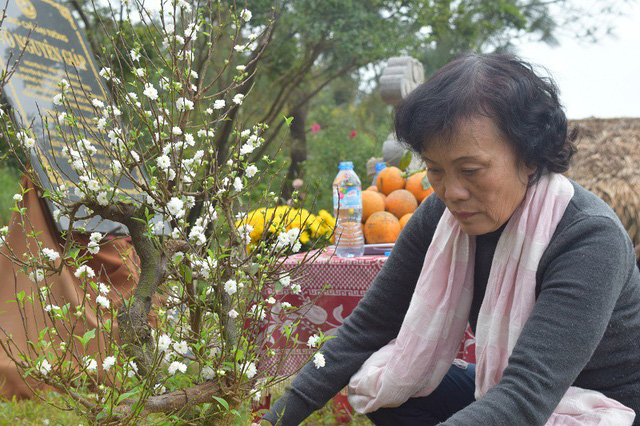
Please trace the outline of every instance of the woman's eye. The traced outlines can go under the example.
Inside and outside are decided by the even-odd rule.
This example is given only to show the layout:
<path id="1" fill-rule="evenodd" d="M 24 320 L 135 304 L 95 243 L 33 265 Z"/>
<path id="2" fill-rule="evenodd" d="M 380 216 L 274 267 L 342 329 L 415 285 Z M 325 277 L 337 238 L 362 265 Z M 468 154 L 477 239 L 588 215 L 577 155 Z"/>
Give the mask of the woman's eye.
<path id="1" fill-rule="evenodd" d="M 461 171 L 463 172 L 462 173 L 466 175 L 472 175 L 478 172 L 481 169 L 465 169 Z"/>

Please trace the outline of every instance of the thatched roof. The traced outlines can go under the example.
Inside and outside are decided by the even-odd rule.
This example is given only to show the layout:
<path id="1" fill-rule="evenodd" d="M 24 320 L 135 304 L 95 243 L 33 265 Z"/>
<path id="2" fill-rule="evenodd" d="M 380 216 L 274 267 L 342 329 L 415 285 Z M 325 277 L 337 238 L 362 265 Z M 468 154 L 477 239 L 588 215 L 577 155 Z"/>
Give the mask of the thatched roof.
<path id="1" fill-rule="evenodd" d="M 595 118 L 571 121 L 570 126 L 577 125 L 581 131 L 577 142 L 578 152 L 573 156 L 571 168 L 566 174 L 584 187 L 598 195 L 615 210 L 635 244 L 640 244 L 640 118 L 599 119 Z"/>

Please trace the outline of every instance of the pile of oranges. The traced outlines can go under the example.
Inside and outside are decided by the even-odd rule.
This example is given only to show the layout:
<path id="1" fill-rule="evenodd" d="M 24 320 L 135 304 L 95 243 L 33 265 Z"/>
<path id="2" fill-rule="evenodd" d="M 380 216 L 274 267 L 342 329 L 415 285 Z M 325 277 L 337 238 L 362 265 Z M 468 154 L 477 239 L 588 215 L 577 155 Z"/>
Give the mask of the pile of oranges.
<path id="1" fill-rule="evenodd" d="M 423 185 L 423 181 L 426 177 L 426 171 L 417 172 L 405 178 L 402 171 L 396 167 L 387 167 L 379 172 L 374 185 L 362 192 L 363 216 L 362 214 L 363 230 L 366 244 L 394 243 L 402 229 L 418 206 L 434 190 L 428 185 Z"/>

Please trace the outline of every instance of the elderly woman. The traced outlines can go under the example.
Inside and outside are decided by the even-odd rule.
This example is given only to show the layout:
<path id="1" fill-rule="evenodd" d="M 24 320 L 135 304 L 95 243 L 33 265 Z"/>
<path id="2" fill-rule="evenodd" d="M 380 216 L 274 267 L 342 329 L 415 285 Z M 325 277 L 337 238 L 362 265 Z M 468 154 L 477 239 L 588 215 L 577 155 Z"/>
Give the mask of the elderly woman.
<path id="1" fill-rule="evenodd" d="M 321 348 L 327 363 L 321 370 L 307 364 L 265 419 L 275 424 L 296 425 L 348 384 L 351 404 L 377 424 L 392 425 L 455 425 L 632 424 L 640 406 L 640 272 L 636 266 L 633 245 L 614 212 L 599 198 L 561 175 L 569 166 L 575 133 L 567 134 L 567 123 L 554 83 L 536 75 L 531 66 L 511 55 L 467 55 L 454 60 L 413 92 L 398 107 L 395 120 L 397 137 L 424 158 L 435 194 L 422 203 L 403 230 L 389 258 L 370 290 L 336 335 Z M 468 321 L 477 336 L 476 365 L 453 361 Z"/>

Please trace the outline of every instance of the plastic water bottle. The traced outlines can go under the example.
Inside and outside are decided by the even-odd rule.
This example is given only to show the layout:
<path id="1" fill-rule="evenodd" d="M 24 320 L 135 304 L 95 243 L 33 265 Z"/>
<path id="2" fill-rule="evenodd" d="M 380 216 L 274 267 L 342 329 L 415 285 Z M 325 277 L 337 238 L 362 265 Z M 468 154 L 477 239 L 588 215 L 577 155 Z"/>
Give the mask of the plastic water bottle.
<path id="1" fill-rule="evenodd" d="M 361 181 L 354 171 L 352 162 L 341 162 L 339 166 L 339 172 L 333 183 L 333 193 L 334 209 L 336 220 L 336 228 L 334 236 L 336 247 L 336 255 L 341 258 L 349 258 L 362 256 L 364 253 L 364 239 L 361 226 L 362 208 Z"/>
<path id="2" fill-rule="evenodd" d="M 371 186 L 376 186 L 376 180 L 379 173 L 379 172 L 387 167 L 386 163 L 382 162 L 377 162 L 375 166 L 375 171 L 372 182 Z"/>

